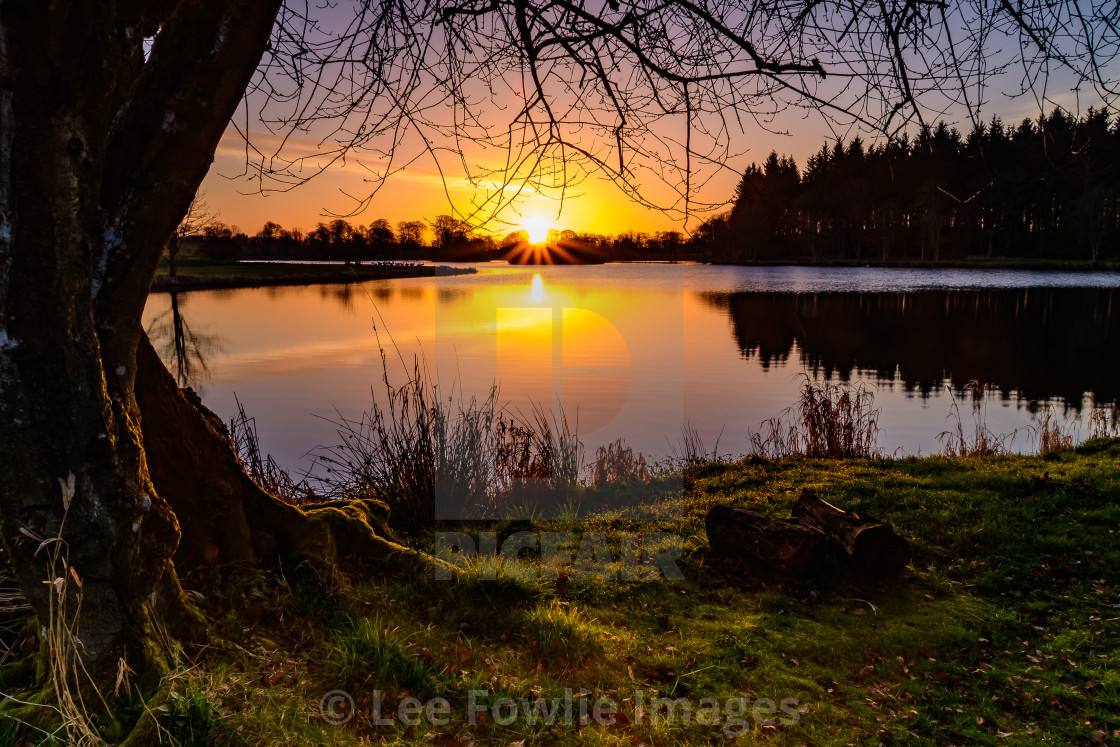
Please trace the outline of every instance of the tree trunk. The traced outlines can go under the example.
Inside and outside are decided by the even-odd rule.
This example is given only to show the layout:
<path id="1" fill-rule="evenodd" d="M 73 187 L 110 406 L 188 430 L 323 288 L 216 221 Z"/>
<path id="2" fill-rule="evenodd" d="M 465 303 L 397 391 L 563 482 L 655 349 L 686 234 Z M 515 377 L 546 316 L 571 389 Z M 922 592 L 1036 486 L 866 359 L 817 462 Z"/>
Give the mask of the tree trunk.
<path id="1" fill-rule="evenodd" d="M 388 508 L 381 502 L 370 500 L 337 501 L 304 511 L 265 492 L 246 473 L 231 446 L 224 423 L 190 390 L 181 391 L 145 336 L 138 347 L 136 396 L 142 415 L 142 429 L 149 473 L 180 523 L 183 535 L 174 558 L 179 568 L 235 563 L 275 567 L 277 561 L 310 562 L 320 566 L 335 566 L 351 555 L 356 560 L 419 562 L 421 557 L 394 542 L 388 527 Z"/>
<path id="2" fill-rule="evenodd" d="M 80 579 L 81 601 L 77 649 L 96 680 L 111 682 L 122 660 L 137 674 L 141 687 L 152 686 L 167 667 L 152 626 L 152 601 L 168 609 L 183 601 L 171 559 L 180 540 L 179 521 L 151 479 L 134 388 L 141 315 L 161 251 L 208 169 L 217 144 L 264 50 L 280 0 L 209 0 L 172 4 L 47 3 L 7 0 L 0 7 L 0 513 L 0 528 L 19 586 L 42 624 L 48 623 L 56 587 L 68 590 L 70 614 L 76 614 Z M 146 56 L 143 41 L 159 30 Z M 54 548 L 61 552 L 51 568 L 47 559 Z"/>
<path id="3" fill-rule="evenodd" d="M 708 512 L 705 522 L 710 545 L 717 553 L 756 564 L 760 564 L 787 576 L 799 576 L 819 570 L 823 566 L 827 545 L 826 537 L 818 530 L 793 519 L 777 519 L 752 511 L 724 506 L 715 506 Z"/>
<path id="4" fill-rule="evenodd" d="M 882 577 L 894 575 L 905 569 L 910 559 L 909 541 L 899 535 L 887 524 L 868 521 L 855 514 L 844 511 L 809 492 L 804 491 L 792 509 L 792 515 L 802 523 L 820 530 L 828 539 L 830 543 L 847 557 L 855 571 L 869 576 Z"/>

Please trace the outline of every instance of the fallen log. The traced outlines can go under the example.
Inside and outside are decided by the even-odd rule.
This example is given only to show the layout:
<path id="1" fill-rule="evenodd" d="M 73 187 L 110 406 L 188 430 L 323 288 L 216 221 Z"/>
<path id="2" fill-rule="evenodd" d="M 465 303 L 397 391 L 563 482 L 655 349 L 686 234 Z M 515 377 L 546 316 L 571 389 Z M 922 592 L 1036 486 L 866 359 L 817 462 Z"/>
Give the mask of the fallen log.
<path id="1" fill-rule="evenodd" d="M 820 530 L 827 538 L 829 543 L 848 558 L 854 570 L 865 575 L 880 577 L 892 576 L 902 571 L 910 561 L 910 543 L 894 531 L 888 524 L 867 520 L 856 514 L 845 511 L 807 491 L 802 493 L 792 510 L 792 515 L 803 524 Z"/>
<path id="2" fill-rule="evenodd" d="M 753 511 L 725 506 L 715 506 L 706 515 L 706 528 L 710 545 L 716 553 L 766 566 L 785 575 L 798 576 L 822 568 L 829 543 L 822 532 L 795 519 L 776 519 Z"/>

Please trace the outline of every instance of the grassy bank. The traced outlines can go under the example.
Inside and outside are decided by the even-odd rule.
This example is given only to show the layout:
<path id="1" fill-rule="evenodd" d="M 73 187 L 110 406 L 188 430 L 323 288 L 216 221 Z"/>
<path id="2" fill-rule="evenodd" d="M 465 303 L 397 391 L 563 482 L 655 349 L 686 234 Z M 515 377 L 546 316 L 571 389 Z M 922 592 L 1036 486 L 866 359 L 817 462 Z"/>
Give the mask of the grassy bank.
<path id="1" fill-rule="evenodd" d="M 178 262 L 176 277 L 169 276 L 166 264 L 161 265 L 152 286 L 152 292 L 163 292 L 267 286 L 281 286 L 359 282 L 381 279 L 442 276 L 472 274 L 475 270 L 468 268 L 455 268 L 407 263 L 369 263 L 361 265 L 276 263 L 264 262 L 209 261 L 193 259 L 183 259 Z"/>
<path id="2" fill-rule="evenodd" d="M 1087 744 L 1120 742 L 1120 587 L 1120 440 L 1097 440 L 1042 456 L 825 460 L 798 457 L 706 464 L 629 485 L 588 489 L 587 505 L 617 493 L 680 498 L 678 518 L 653 523 L 628 521 L 623 510 L 604 511 L 583 520 L 471 526 L 505 535 L 515 529 L 603 532 L 613 544 L 623 531 L 669 531 L 683 538 L 682 581 L 615 582 L 569 578 L 480 580 L 477 567 L 452 582 L 416 577 L 310 578 L 298 568 L 230 583 L 226 570 L 186 581 L 205 598 L 215 637 L 199 661 L 179 674 L 160 718 L 178 744 L 348 745 L 353 744 L 722 744 L 728 723 L 674 725 L 637 718 L 635 698 L 744 699 L 775 723 L 746 719 L 746 741 L 785 744 Z M 839 506 L 887 519 L 912 541 L 915 559 L 902 578 L 870 586 L 836 575 L 784 584 L 709 556 L 702 517 L 712 505 L 729 504 L 785 516 L 801 489 L 809 487 Z M 590 723 L 570 725 L 496 721 L 492 713 L 468 725 L 468 690 L 486 690 L 494 698 L 563 698 L 565 688 L 586 691 Z M 447 698 L 449 725 L 375 725 L 374 690 L 382 691 L 382 717 L 407 698 Z M 334 726 L 321 717 L 320 700 L 331 690 L 346 691 L 357 707 L 327 703 L 352 719 Z M 620 703 L 615 725 L 598 725 L 590 708 L 600 696 Z M 770 715 L 765 698 L 786 706 Z"/>

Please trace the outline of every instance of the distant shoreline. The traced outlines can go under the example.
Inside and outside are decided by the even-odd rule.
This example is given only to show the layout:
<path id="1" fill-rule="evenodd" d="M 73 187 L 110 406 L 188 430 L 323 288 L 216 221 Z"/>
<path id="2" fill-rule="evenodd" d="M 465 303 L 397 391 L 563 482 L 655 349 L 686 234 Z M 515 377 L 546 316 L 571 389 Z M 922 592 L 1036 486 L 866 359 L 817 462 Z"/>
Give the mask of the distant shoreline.
<path id="1" fill-rule="evenodd" d="M 788 258 L 781 260 L 737 260 L 717 261 L 699 260 L 705 264 L 719 264 L 735 266 L 777 267 L 782 266 L 813 267 L 835 267 L 921 269 L 943 269 L 1019 270 L 1070 272 L 1120 272 L 1120 260 L 1099 260 L 1095 263 L 1089 260 L 1029 259 L 995 258 L 970 258 L 947 260 L 918 260 L 894 259 L 885 261 L 873 259 L 854 259 L 814 260 L 803 258 Z"/>
<path id="2" fill-rule="evenodd" d="M 337 265 L 297 264 L 258 262 L 226 262 L 204 263 L 193 261 L 182 264 L 175 277 L 165 274 L 167 268 L 161 267 L 152 284 L 151 293 L 188 291 L 329 284 L 345 284 L 383 279 L 426 277 L 474 274 L 476 269 L 416 264 L 369 264 L 341 268 Z"/>

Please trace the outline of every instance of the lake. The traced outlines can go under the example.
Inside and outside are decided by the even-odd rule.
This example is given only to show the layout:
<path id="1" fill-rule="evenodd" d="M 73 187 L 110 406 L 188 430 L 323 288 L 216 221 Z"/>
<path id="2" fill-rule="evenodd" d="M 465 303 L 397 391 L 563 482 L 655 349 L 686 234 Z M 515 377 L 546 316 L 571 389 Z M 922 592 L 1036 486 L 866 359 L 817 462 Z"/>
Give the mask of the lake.
<path id="1" fill-rule="evenodd" d="M 533 403 L 559 405 L 577 429 L 589 459 L 597 447 L 621 437 L 633 448 L 657 459 L 679 454 L 683 423 L 698 431 L 709 451 L 738 456 L 748 450 L 750 432 L 794 402 L 804 377 L 864 383 L 874 390 L 880 425 L 879 444 L 886 454 L 926 455 L 940 451 L 938 434 L 956 425 L 948 386 L 958 390 L 972 379 L 989 386 L 979 414 L 993 433 L 1016 432 L 1013 448 L 1033 451 L 1034 402 L 1053 407 L 1060 421 L 1076 428 L 1094 407 L 1115 415 L 1120 390 L 1120 274 L 1021 271 L 778 267 L 647 264 L 527 267 L 480 263 L 477 274 L 333 285 L 190 292 L 176 297 L 191 371 L 183 371 L 208 406 L 227 421 L 236 413 L 235 396 L 255 420 L 263 449 L 294 474 L 308 467 L 310 449 L 339 441 L 331 420 L 357 418 L 384 389 L 384 369 L 398 386 L 419 366 L 455 402 L 485 397 L 495 382 L 507 414 L 531 415 Z M 172 296 L 153 293 L 145 312 L 144 326 L 174 372 Z M 973 407 L 958 395 L 965 430 L 972 429 Z"/>

